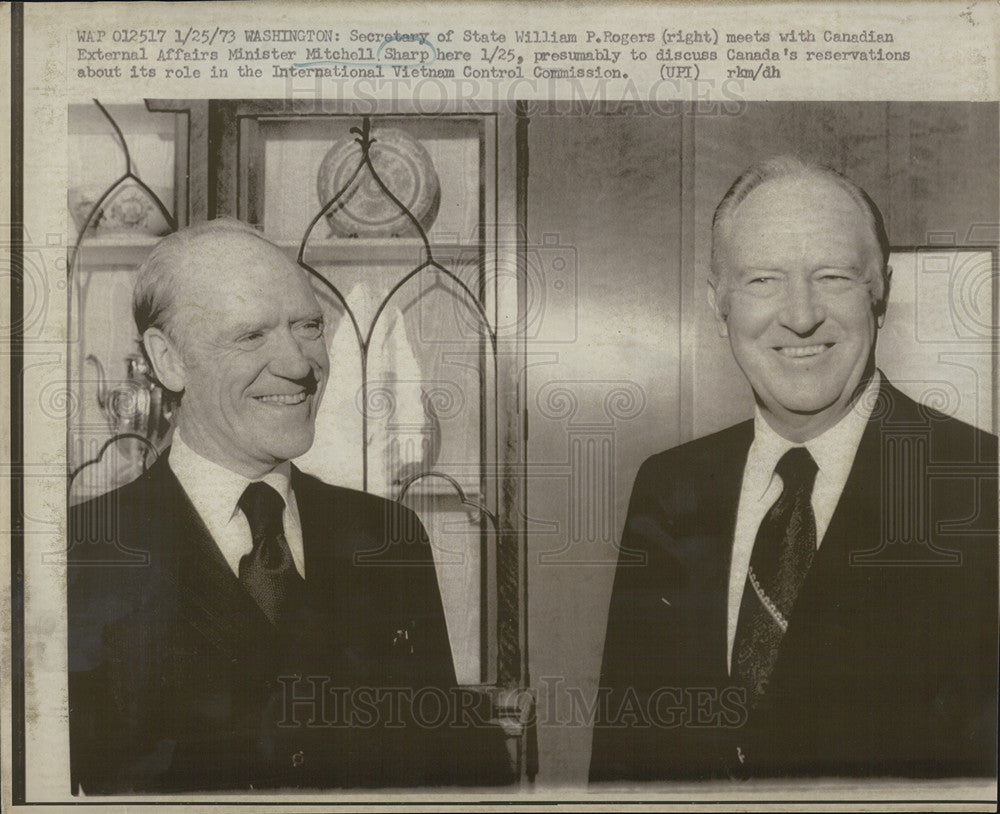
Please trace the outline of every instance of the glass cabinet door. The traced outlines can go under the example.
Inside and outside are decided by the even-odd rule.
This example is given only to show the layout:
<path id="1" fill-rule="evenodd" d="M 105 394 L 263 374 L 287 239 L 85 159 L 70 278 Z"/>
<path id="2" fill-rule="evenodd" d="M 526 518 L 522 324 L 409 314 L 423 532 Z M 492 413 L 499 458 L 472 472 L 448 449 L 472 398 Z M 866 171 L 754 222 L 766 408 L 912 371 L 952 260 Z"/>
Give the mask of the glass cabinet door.
<path id="1" fill-rule="evenodd" d="M 170 405 L 147 377 L 130 310 L 135 271 L 160 237 L 177 229 L 178 213 L 185 219 L 187 194 L 184 172 L 188 120 L 179 114 L 150 112 L 143 104 L 104 105 L 96 100 L 68 107 L 68 232 L 72 239 L 67 258 L 70 299 L 68 382 L 72 383 L 67 397 L 69 492 L 70 504 L 101 494 L 136 478 L 168 441 Z"/>
<path id="2" fill-rule="evenodd" d="M 490 463 L 496 461 L 496 303 L 484 265 L 484 242 L 496 219 L 486 208 L 486 177 L 494 174 L 495 150 L 486 150 L 487 119 L 469 117 L 328 116 L 260 116 L 241 120 L 240 153 L 247 156 L 240 212 L 312 272 L 325 311 L 331 371 L 312 449 L 296 463 L 322 479 L 402 501 L 417 511 L 431 538 L 459 681 L 471 685 L 488 679 L 482 650 L 488 639 L 480 575 L 496 536 L 489 507 Z"/>

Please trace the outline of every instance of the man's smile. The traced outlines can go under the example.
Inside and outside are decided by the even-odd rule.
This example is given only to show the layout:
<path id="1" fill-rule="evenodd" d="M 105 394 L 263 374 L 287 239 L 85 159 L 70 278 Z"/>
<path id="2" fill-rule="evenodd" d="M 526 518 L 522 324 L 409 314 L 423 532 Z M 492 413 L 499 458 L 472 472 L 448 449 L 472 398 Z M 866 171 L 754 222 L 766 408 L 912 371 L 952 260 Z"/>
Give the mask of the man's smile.
<path id="1" fill-rule="evenodd" d="M 830 342 L 805 346 L 781 346 L 775 347 L 776 351 L 786 358 L 809 358 L 814 357 L 826 352 L 829 349 L 833 347 L 835 343 Z"/>
<path id="2" fill-rule="evenodd" d="M 305 390 L 295 394 L 272 394 L 252 397 L 263 403 L 268 404 L 287 406 L 292 406 L 300 404 L 304 402 L 309 394 Z"/>

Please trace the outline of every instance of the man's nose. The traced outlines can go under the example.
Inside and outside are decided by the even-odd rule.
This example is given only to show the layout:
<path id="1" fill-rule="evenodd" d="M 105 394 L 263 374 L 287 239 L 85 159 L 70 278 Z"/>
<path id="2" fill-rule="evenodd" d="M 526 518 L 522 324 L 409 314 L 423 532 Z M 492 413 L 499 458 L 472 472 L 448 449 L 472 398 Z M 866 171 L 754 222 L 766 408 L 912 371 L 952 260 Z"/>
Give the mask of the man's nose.
<path id="1" fill-rule="evenodd" d="M 781 320 L 785 327 L 800 335 L 808 335 L 825 320 L 825 309 L 820 297 L 809 280 L 789 280 L 781 315 Z"/>
<path id="2" fill-rule="evenodd" d="M 285 378 L 298 379 L 308 376 L 312 370 L 312 365 L 304 342 L 296 337 L 290 329 L 276 332 L 270 364 L 272 372 Z"/>

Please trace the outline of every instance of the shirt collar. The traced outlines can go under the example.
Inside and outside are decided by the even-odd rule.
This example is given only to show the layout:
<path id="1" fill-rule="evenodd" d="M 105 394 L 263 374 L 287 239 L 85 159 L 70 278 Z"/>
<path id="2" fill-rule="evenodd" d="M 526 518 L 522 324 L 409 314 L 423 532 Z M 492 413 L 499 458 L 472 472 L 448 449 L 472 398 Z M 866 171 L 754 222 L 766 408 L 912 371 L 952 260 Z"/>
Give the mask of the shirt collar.
<path id="1" fill-rule="evenodd" d="M 756 408 L 754 422 L 754 438 L 748 458 L 748 467 L 759 476 L 749 481 L 758 485 L 760 490 L 753 498 L 760 499 L 768 489 L 775 474 L 775 466 L 785 452 L 796 446 L 805 446 L 817 464 L 818 471 L 823 477 L 842 482 L 846 481 L 863 434 L 875 405 L 881 381 L 880 373 L 876 370 L 865 389 L 845 416 L 819 436 L 801 444 L 789 440 L 778 434 L 764 418 L 759 407 Z"/>
<path id="2" fill-rule="evenodd" d="M 224 525 L 238 512 L 238 502 L 251 480 L 202 456 L 186 444 L 178 428 L 174 433 L 168 461 L 171 468 L 200 515 L 205 519 L 213 518 Z M 284 461 L 260 479 L 275 489 L 288 507 L 291 495 L 290 476 L 290 462 Z"/>

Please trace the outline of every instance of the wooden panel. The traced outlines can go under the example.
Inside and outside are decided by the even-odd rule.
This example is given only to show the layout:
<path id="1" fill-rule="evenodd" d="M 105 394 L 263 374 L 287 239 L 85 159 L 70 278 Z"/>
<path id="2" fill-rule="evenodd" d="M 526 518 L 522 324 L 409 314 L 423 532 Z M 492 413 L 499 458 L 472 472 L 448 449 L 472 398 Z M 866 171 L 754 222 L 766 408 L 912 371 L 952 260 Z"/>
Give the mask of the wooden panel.
<path id="1" fill-rule="evenodd" d="M 209 180 L 207 213 L 209 219 L 226 216 L 238 217 L 239 165 L 239 154 L 238 147 L 239 127 L 235 112 L 235 103 L 227 101 L 212 101 L 209 110 L 208 149 Z"/>
<path id="2" fill-rule="evenodd" d="M 178 139 L 177 162 L 175 171 L 178 207 L 177 218 L 179 227 L 208 219 L 208 116 L 209 102 L 205 100 L 146 99 L 146 107 L 153 112 L 174 112 L 186 115 L 178 117 Z M 182 145 L 180 135 L 185 130 L 187 143 Z"/>
<path id="3" fill-rule="evenodd" d="M 497 497 L 499 532 L 495 565 L 497 578 L 496 609 L 497 682 L 504 687 L 520 687 L 527 679 L 526 577 L 524 561 L 525 546 L 524 523 L 526 499 L 523 473 L 526 455 L 524 431 L 525 407 L 525 347 L 523 330 L 526 302 L 524 232 L 516 226 L 524 222 L 526 202 L 527 119 L 506 115 L 499 117 L 497 179 L 503 186 L 496 189 L 497 224 L 483 224 L 496 235 L 494 251 L 497 313 L 509 315 L 498 320 L 497 372 L 498 402 L 497 420 L 499 477 Z M 517 269 L 512 287 L 510 269 Z"/>
<path id="4" fill-rule="evenodd" d="M 681 323 L 680 115 L 570 115 L 563 104 L 560 110 L 538 106 L 532 111 L 529 140 L 527 281 L 532 295 L 528 305 L 528 410 L 530 422 L 528 499 L 530 664 L 538 694 L 540 776 L 553 783 L 585 782 L 589 758 L 588 729 L 566 724 L 570 692 L 589 704 L 596 690 L 617 548 L 632 482 L 643 458 L 678 442 Z"/>
<path id="5" fill-rule="evenodd" d="M 997 240 L 998 198 L 997 104 L 955 104 L 895 103 L 889 106 L 889 147 L 886 157 L 890 183 L 888 227 L 892 244 L 898 246 L 977 244 Z"/>

